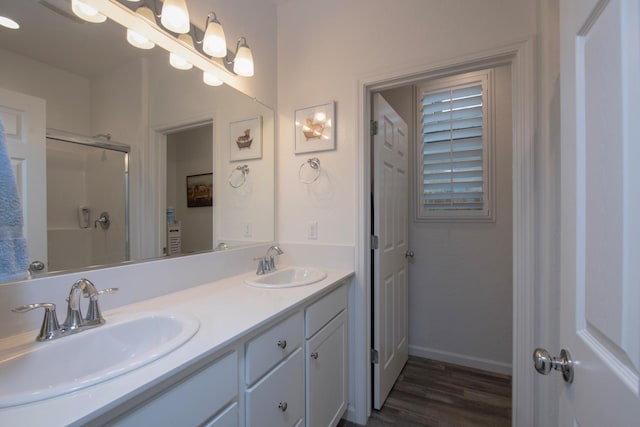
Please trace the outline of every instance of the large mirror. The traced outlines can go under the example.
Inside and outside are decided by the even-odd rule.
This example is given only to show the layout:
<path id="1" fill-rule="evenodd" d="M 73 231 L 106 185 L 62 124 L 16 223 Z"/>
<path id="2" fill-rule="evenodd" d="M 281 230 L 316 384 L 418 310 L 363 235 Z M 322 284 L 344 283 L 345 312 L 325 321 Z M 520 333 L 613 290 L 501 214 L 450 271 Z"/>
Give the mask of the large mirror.
<path id="1" fill-rule="evenodd" d="M 20 20 L 20 30 L 0 29 L 0 118 L 13 124 L 7 127 L 8 140 L 19 137 L 21 123 L 35 124 L 42 114 L 42 131 L 23 138 L 35 138 L 46 154 L 39 172 L 43 185 L 30 187 L 20 161 L 36 163 L 37 159 L 13 159 L 23 199 L 31 198 L 25 207 L 26 229 L 31 259 L 44 261 L 45 271 L 56 271 L 226 248 L 274 240 L 274 113 L 270 108 L 228 86 L 211 87 L 202 83 L 202 74 L 195 70 L 181 71 L 170 67 L 167 53 L 158 47 L 147 51 L 128 45 L 123 28 L 111 21 L 94 25 L 75 18 L 67 0 L 4 0 L 0 12 Z M 20 106 L 23 99 L 43 100 L 44 111 L 24 116 Z"/>

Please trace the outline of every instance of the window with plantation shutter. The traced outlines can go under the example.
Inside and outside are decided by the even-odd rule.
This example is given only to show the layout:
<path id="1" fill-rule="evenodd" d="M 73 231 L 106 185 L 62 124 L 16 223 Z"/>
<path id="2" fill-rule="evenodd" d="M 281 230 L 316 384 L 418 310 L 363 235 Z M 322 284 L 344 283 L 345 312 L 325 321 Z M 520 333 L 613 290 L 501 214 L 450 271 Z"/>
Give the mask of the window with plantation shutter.
<path id="1" fill-rule="evenodd" d="M 491 144 L 489 84 L 491 80 L 491 70 L 456 77 L 440 79 L 428 82 L 418 87 L 419 120 L 418 133 L 418 209 L 417 220 L 492 220 L 491 179 L 490 166 Z"/>

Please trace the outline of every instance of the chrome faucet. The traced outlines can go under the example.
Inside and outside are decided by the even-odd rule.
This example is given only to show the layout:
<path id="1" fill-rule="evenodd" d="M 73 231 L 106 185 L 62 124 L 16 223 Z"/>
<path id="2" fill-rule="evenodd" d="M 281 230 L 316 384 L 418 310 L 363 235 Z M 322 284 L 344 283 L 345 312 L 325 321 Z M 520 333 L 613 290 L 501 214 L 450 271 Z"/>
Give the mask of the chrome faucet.
<path id="1" fill-rule="evenodd" d="M 257 275 L 261 275 L 266 273 L 271 272 L 276 270 L 275 255 L 270 254 L 274 251 L 276 255 L 281 255 L 284 253 L 277 245 L 273 245 L 268 248 L 264 257 L 256 259 L 259 261 L 258 266 L 256 273 Z"/>
<path id="2" fill-rule="evenodd" d="M 75 282 L 71 288 L 68 299 L 67 315 L 64 323 L 60 325 L 57 318 L 55 304 L 49 303 L 44 303 L 30 304 L 18 307 L 12 310 L 13 312 L 22 313 L 38 308 L 45 308 L 45 315 L 41 329 L 37 337 L 37 341 L 43 341 L 50 340 L 69 335 L 105 324 L 105 320 L 101 313 L 98 302 L 99 295 L 116 292 L 119 288 L 109 288 L 98 291 L 90 280 L 84 278 Z M 80 307 L 81 297 L 89 298 L 89 303 L 86 317 L 83 318 Z"/>

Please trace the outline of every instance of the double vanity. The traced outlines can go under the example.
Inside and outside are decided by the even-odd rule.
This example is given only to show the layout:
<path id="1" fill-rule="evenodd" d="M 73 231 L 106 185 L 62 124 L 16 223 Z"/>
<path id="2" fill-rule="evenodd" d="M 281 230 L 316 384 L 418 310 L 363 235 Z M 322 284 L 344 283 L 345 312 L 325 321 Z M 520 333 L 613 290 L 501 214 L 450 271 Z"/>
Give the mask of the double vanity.
<path id="1" fill-rule="evenodd" d="M 37 343 L 35 331 L 2 339 L 0 343 L 0 425 L 103 425 L 136 426 L 142 425 L 223 426 L 336 426 L 348 405 L 348 290 L 353 272 L 346 270 L 281 267 L 258 276 L 252 271 L 105 311 L 106 324 L 68 336 Z M 36 311 L 20 316 L 41 316 Z M 128 292 L 124 284 L 118 293 Z"/>

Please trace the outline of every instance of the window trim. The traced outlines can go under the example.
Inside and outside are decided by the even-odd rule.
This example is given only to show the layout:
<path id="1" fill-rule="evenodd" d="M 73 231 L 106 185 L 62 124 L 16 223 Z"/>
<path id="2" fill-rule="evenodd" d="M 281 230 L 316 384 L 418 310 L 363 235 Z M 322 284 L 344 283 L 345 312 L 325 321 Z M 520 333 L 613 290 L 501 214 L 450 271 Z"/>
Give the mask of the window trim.
<path id="1" fill-rule="evenodd" d="M 494 159 L 495 98 L 494 93 L 494 72 L 492 68 L 458 75 L 426 80 L 415 85 L 416 109 L 416 122 L 414 151 L 415 157 L 414 180 L 415 187 L 414 192 L 415 222 L 495 222 L 495 200 Z M 422 121 L 422 94 L 426 91 L 430 92 L 460 86 L 467 86 L 476 83 L 481 83 L 483 88 L 483 210 L 447 210 L 429 211 L 424 208 L 424 154 Z"/>

